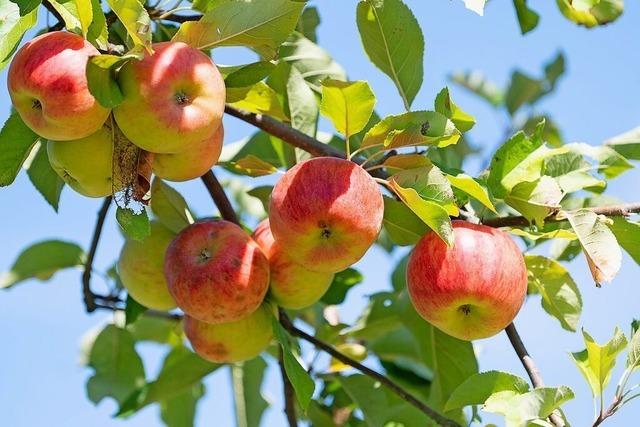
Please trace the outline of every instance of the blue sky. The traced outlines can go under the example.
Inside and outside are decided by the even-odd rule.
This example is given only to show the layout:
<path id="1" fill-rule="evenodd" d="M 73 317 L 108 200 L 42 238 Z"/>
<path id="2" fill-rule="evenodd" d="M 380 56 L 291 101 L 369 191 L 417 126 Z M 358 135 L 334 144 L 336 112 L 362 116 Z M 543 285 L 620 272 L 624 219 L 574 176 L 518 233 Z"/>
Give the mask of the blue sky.
<path id="1" fill-rule="evenodd" d="M 628 1 L 624 15 L 611 26 L 589 31 L 569 23 L 559 13 L 553 1 L 530 1 L 542 17 L 539 27 L 527 36 L 520 35 L 511 2 L 491 2 L 482 18 L 463 8 L 462 1 L 407 0 L 422 26 L 426 43 L 425 80 L 412 108 L 429 109 L 437 92 L 447 83 L 447 77 L 452 71 L 477 69 L 499 84 L 506 83 L 514 66 L 535 75 L 542 73 L 542 65 L 559 50 L 565 52 L 568 70 L 555 93 L 540 103 L 538 110 L 550 113 L 561 128 L 566 140 L 600 144 L 604 139 L 640 125 L 640 105 L 637 101 L 640 87 L 640 59 L 636 53 L 640 32 L 638 21 L 640 5 Z M 151 406 L 127 421 L 109 418 L 116 408 L 112 401 L 105 401 L 95 408 L 86 398 L 84 384 L 90 372 L 78 364 L 79 339 L 89 328 L 109 320 L 107 312 L 85 315 L 80 296 L 80 272 L 75 270 L 58 273 L 50 282 L 28 281 L 0 295 L 3 349 L 0 353 L 0 424 L 15 427 L 44 425 L 59 426 L 159 426 L 158 409 Z M 88 246 L 100 201 L 83 198 L 65 188 L 59 214 L 55 214 L 22 173 L 11 187 L 0 190 L 0 270 L 8 269 L 21 249 L 38 240 L 60 238 Z M 541 308 L 538 299 L 529 300 L 515 321 L 548 385 L 568 384 L 579 396 L 565 407 L 575 426 L 588 424 L 592 415 L 590 391 L 566 353 L 583 349 L 581 336 L 564 331 Z M 355 24 L 355 1 L 326 0 L 310 2 L 318 6 L 323 22 L 319 30 L 319 41 L 348 72 L 350 79 L 368 79 L 377 96 L 379 115 L 402 112 L 402 103 L 389 79 L 369 63 L 362 49 Z M 638 266 L 625 254 L 621 272 L 613 283 L 596 290 L 582 257 L 568 266 L 582 293 L 585 305 L 581 325 L 599 341 L 608 340 L 617 325 L 627 332 L 630 319 L 640 316 L 638 309 Z M 508 118 L 451 84 L 452 95 L 458 104 L 476 117 L 478 125 L 469 133 L 474 143 L 482 149 L 484 159 L 493 152 L 503 134 Z M 351 293 L 341 313 L 345 320 L 352 321 L 366 303 L 366 295 L 390 287 L 386 279 L 394 265 L 375 248 L 357 266 L 365 275 L 366 281 Z M 228 370 L 220 370 L 206 380 L 208 393 L 199 406 L 196 425 L 234 425 Z M 498 369 L 525 375 L 504 334 L 477 343 L 481 370 Z M 111 215 L 98 251 L 97 268 L 109 268 L 117 257 L 123 240 Z M 263 425 L 282 426 L 279 373 L 272 369 L 267 378 L 265 392 L 275 403 L 263 418 Z M 210 215 L 214 206 L 198 180 L 178 186 L 199 215 Z M 632 171 L 612 182 L 607 192 L 628 201 L 637 201 L 638 171 Z M 214 59 L 221 64 L 248 63 L 254 55 L 234 48 L 214 52 Z M 640 403 L 625 408 L 605 425 L 626 426 L 637 424 Z M 157 373 L 161 352 L 151 343 L 140 348 L 145 360 L 148 377 Z M 227 117 L 225 142 L 230 143 L 248 135 L 253 129 Z M 0 117 L 8 117 L 10 105 L 6 89 L 0 92 Z M 472 161 L 472 172 L 477 172 L 479 161 Z M 4 88 L 6 81 L 6 69 L 0 76 Z M 611 377 L 617 381 L 619 370 Z M 324 123 L 323 130 L 332 130 Z"/>

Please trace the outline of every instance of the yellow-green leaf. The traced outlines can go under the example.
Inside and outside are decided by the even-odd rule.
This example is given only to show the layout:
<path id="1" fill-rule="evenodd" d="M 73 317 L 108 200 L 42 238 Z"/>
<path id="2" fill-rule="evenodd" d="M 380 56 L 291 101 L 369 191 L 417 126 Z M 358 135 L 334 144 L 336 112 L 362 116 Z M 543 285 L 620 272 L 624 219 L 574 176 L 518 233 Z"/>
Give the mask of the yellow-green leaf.
<path id="1" fill-rule="evenodd" d="M 337 80 L 327 80 L 322 82 L 322 102 L 320 108 L 320 113 L 329 118 L 338 132 L 342 133 L 347 139 L 351 136 L 361 131 L 367 124 L 375 106 L 376 99 L 368 83 L 364 81 L 345 82 Z"/>
<path id="2" fill-rule="evenodd" d="M 120 20 L 126 29 L 128 34 L 136 46 L 144 46 L 147 50 L 151 51 L 151 41 L 152 37 L 151 28 L 151 21 L 146 9 L 138 0 L 106 0 L 109 6 Z"/>
<path id="3" fill-rule="evenodd" d="M 277 168 L 271 164 L 253 155 L 249 155 L 232 163 L 238 172 L 254 177 L 269 175 L 277 172 Z"/>
<path id="4" fill-rule="evenodd" d="M 446 177 L 448 179 L 452 186 L 467 194 L 478 201 L 493 212 L 497 214 L 495 207 L 489 197 L 488 191 L 474 179 L 466 174 L 461 173 L 454 176 L 447 174 Z"/>

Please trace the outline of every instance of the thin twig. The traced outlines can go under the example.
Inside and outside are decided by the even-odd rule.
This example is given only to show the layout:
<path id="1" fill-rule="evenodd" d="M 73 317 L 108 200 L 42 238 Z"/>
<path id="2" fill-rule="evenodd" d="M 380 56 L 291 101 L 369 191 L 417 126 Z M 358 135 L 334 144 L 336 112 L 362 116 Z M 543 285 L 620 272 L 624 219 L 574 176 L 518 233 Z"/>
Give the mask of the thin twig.
<path id="1" fill-rule="evenodd" d="M 279 348 L 278 362 L 281 373 L 283 383 L 284 405 L 284 410 L 286 417 L 288 421 L 289 427 L 297 427 L 297 422 L 295 404 L 295 400 L 294 390 L 292 385 L 287 375 L 284 364 L 283 352 L 282 348 Z"/>
<path id="2" fill-rule="evenodd" d="M 64 19 L 48 0 L 47 0 L 42 3 L 47 10 L 48 11 L 57 19 L 57 23 L 53 26 L 48 29 L 48 31 L 58 31 L 63 29 L 65 25 Z"/>
<path id="3" fill-rule="evenodd" d="M 226 195 L 222 186 L 212 171 L 210 169 L 208 172 L 201 176 L 201 178 L 219 211 L 223 219 L 239 225 L 240 224 L 239 219 L 230 201 Z"/>
<path id="4" fill-rule="evenodd" d="M 534 388 L 544 387 L 544 382 L 540 373 L 533 359 L 529 354 L 516 329 L 514 324 L 510 323 L 505 329 L 508 338 L 529 377 Z M 564 422 L 557 414 L 553 413 L 549 417 L 550 422 L 558 427 L 564 426 Z"/>
<path id="5" fill-rule="evenodd" d="M 586 208 L 597 214 L 608 216 L 627 216 L 633 213 L 640 213 L 640 203 L 628 203 L 630 204 L 613 205 L 589 208 Z M 483 224 L 492 227 L 497 227 L 525 226 L 530 225 L 528 220 L 521 216 L 511 216 L 507 217 L 487 219 L 482 221 Z M 545 222 L 554 222 L 566 220 L 566 218 L 560 213 L 556 213 L 549 217 L 545 218 Z"/>
<path id="6" fill-rule="evenodd" d="M 340 352 L 330 345 L 319 339 L 295 327 L 287 315 L 281 309 L 280 314 L 280 322 L 289 333 L 311 343 L 316 347 L 329 354 L 339 361 L 356 369 L 386 386 L 403 399 L 420 410 L 437 423 L 444 427 L 460 427 L 460 424 L 455 421 L 445 417 L 415 397 L 399 385 L 389 378 L 363 365 Z"/>
<path id="7" fill-rule="evenodd" d="M 107 213 L 112 200 L 111 196 L 105 198 L 101 207 L 97 214 L 97 219 L 90 247 L 87 256 L 84 271 L 82 277 L 82 288 L 85 307 L 87 312 L 91 313 L 96 309 L 95 294 L 92 292 L 90 283 L 91 281 L 91 272 L 93 267 L 93 263 Z"/>

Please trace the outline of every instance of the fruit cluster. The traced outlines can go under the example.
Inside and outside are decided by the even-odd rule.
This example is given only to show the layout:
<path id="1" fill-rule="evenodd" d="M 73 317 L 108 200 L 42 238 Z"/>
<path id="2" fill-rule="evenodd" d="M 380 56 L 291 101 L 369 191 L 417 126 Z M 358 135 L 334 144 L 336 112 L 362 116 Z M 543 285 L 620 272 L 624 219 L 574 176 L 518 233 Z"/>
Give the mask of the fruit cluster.
<path id="1" fill-rule="evenodd" d="M 104 197 L 122 189 L 114 187 L 113 170 L 114 134 L 116 125 L 132 143 L 144 150 L 154 154 L 153 171 L 159 177 L 174 181 L 184 181 L 198 177 L 211 168 L 217 161 L 221 152 L 223 135 L 222 116 L 224 111 L 225 89 L 222 77 L 210 58 L 198 50 L 183 43 L 157 43 L 152 46 L 153 54 L 146 53 L 141 60 L 131 60 L 118 70 L 118 83 L 124 99 L 113 111 L 114 121 L 109 120 L 111 110 L 101 105 L 90 92 L 86 74 L 88 59 L 101 53 L 81 36 L 67 32 L 59 31 L 41 35 L 28 42 L 17 52 L 9 70 L 8 86 L 13 105 L 26 125 L 47 142 L 47 152 L 52 167 L 71 188 L 88 197 Z"/>
<path id="2" fill-rule="evenodd" d="M 356 163 L 339 158 L 321 157 L 300 162 L 284 174 L 272 190 L 268 218 L 259 223 L 251 237 L 241 226 L 225 220 L 200 220 L 175 234 L 159 222 L 151 222 L 150 235 L 141 241 L 126 240 L 117 265 L 122 282 L 133 299 L 154 310 L 170 310 L 178 306 L 185 314 L 184 331 L 198 355 L 215 362 L 233 362 L 253 358 L 268 346 L 273 336 L 272 321 L 276 305 L 288 309 L 303 309 L 316 303 L 330 287 L 335 274 L 357 262 L 375 242 L 382 227 L 384 206 L 381 192 L 372 177 Z M 52 32 L 31 40 L 17 53 L 9 71 L 9 90 L 15 107 L 25 123 L 41 137 L 49 140 L 47 148 L 51 165 L 70 186 L 84 195 L 98 197 L 112 194 L 113 125 L 135 145 L 154 155 L 153 172 L 160 178 L 179 181 L 200 177 L 216 163 L 222 148 L 225 87 L 219 72 L 209 57 L 183 43 L 159 43 L 140 60 L 129 61 L 118 70 L 118 81 L 124 99 L 113 111 L 114 122 L 108 119 L 112 111 L 100 105 L 89 91 L 86 74 L 87 60 L 100 53 L 80 36 L 64 32 Z M 455 246 L 449 247 L 432 231 L 423 237 L 412 252 L 407 269 L 408 293 L 418 313 L 438 328 L 455 337 L 468 340 L 492 336 L 510 323 L 521 307 L 527 288 L 526 268 L 518 247 L 506 234 L 498 230 L 461 221 L 453 221 Z"/>

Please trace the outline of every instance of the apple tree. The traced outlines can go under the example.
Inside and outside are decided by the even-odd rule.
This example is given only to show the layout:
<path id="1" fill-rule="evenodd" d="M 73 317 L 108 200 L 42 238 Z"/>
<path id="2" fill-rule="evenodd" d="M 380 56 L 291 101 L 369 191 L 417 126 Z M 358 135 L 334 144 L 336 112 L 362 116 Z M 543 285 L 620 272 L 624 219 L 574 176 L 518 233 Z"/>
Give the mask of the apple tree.
<path id="1" fill-rule="evenodd" d="M 571 277 L 565 263 L 584 256 L 596 287 L 614 280 L 626 251 L 633 262 L 640 262 L 640 202 L 626 203 L 606 196 L 607 182 L 633 169 L 640 156 L 640 133 L 635 129 L 599 145 L 565 142 L 554 119 L 528 108 L 553 91 L 565 71 L 565 57 L 559 53 L 536 78 L 517 70 L 503 88 L 471 72 L 451 75 L 451 88 L 470 91 L 509 118 L 509 133 L 478 176 L 465 172 L 465 161 L 474 149 L 469 133 L 476 119 L 454 100 L 449 86 L 433 94 L 433 105 L 414 105 L 422 84 L 425 41 L 419 20 L 403 0 L 369 0 L 333 5 L 354 13 L 364 55 L 395 85 L 404 110 L 382 118 L 376 112 L 376 97 L 367 80 L 350 80 L 345 71 L 317 41 L 321 8 L 299 0 L 197 0 L 179 3 L 125 0 L 1 0 L 0 46 L 13 108 L 0 133 L 0 186 L 9 186 L 23 168 L 36 189 L 56 212 L 63 187 L 70 187 L 78 196 L 103 199 L 89 248 L 63 240 L 42 240 L 23 250 L 0 280 L 0 287 L 8 290 L 30 279 L 48 280 L 58 270 L 77 267 L 86 311 L 112 311 L 112 320 L 88 340 L 83 357 L 88 368 L 87 397 L 96 404 L 106 397 L 118 403 L 117 417 L 125 418 L 150 405 L 157 405 L 166 426 L 192 426 L 198 401 L 204 394 L 203 378 L 218 370 L 231 370 L 238 426 L 258 426 L 269 403 L 260 394 L 268 360 L 281 370 L 284 412 L 289 426 L 447 426 L 486 425 L 485 414 L 498 414 L 507 426 L 570 426 L 562 406 L 571 399 L 589 402 L 564 385 L 546 385 L 513 322 L 523 304 L 535 299 L 560 328 L 576 333 L 582 311 L 581 287 Z M 640 365 L 639 321 L 630 319 L 630 333 L 617 329 L 609 342 L 600 345 L 583 329 L 585 349 L 569 354 L 593 391 L 596 427 L 638 396 L 632 375 Z M 386 251 L 388 263 L 397 262 L 389 284 L 381 284 L 356 322 L 346 323 L 338 314 L 350 291 L 362 282 L 364 273 L 354 266 L 374 244 Z M 613 23 L 623 13 L 623 0 L 556 1 L 568 24 L 592 28 Z M 505 332 L 528 378 L 504 371 L 480 371 L 473 341 Z M 217 212 L 196 214 L 175 183 L 201 179 L 204 193 L 217 205 Z M 120 254 L 98 253 L 103 224 L 115 218 L 125 238 Z M 150 341 L 164 348 L 165 357 L 158 376 L 149 376 L 136 344 Z M 212 61 L 218 47 L 251 49 L 258 60 L 222 66 Z M 524 0 L 512 2 L 522 35 L 534 29 L 542 17 Z M 243 121 L 256 129 L 241 142 L 225 142 L 223 119 Z M 107 292 L 96 292 L 94 259 L 98 256 L 118 260 L 103 275 L 109 283 Z M 610 403 L 603 398 L 619 355 L 624 355 L 626 364 Z M 485 0 L 463 0 L 467 8 L 482 16 Z M 538 249 L 546 242 L 551 249 L 546 257 Z M 560 345 L 547 348 L 563 357 Z"/>

